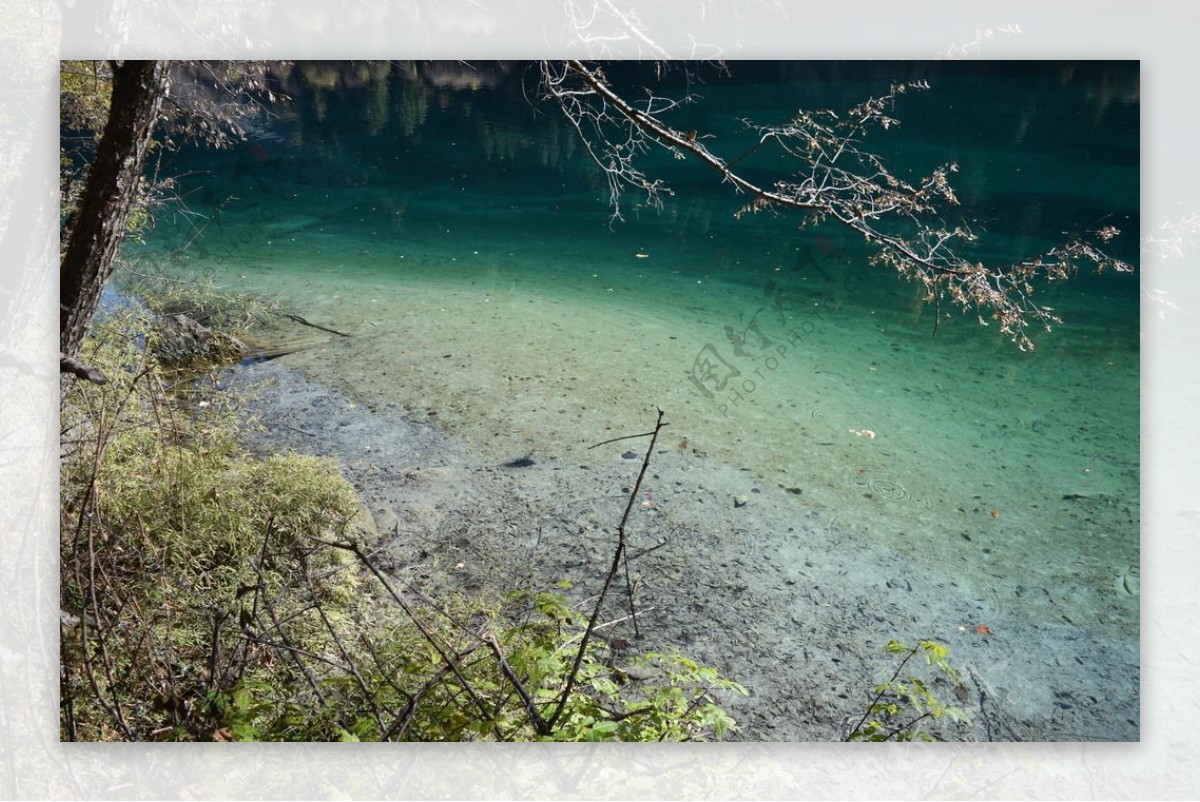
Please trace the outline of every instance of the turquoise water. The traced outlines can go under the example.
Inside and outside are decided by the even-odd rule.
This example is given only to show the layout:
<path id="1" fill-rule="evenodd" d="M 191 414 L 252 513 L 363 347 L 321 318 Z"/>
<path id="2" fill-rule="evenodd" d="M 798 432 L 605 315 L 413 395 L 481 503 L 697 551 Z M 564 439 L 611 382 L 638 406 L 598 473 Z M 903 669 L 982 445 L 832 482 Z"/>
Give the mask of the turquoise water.
<path id="1" fill-rule="evenodd" d="M 647 429 L 658 406 L 668 412 L 672 445 L 744 469 L 762 484 L 787 489 L 800 515 L 813 514 L 846 534 L 914 554 L 994 606 L 1030 620 L 1069 622 L 1098 634 L 1137 642 L 1139 601 L 1123 582 L 1139 564 L 1139 289 L 1136 275 L 1083 276 L 1038 292 L 1066 321 L 1051 332 L 1033 331 L 1037 349 L 1025 354 L 992 327 L 957 314 L 933 332 L 933 312 L 914 287 L 866 264 L 870 254 L 852 233 L 827 225 L 802 230 L 792 215 L 733 215 L 744 202 L 704 167 L 657 152 L 645 166 L 675 190 L 658 210 L 627 194 L 620 220 L 612 220 L 606 183 L 560 115 L 536 98 L 535 76 L 522 66 L 466 72 L 447 65 L 326 66 L 296 69 L 286 81 L 296 100 L 230 152 L 180 151 L 168 160 L 184 202 L 129 256 L 182 274 L 213 274 L 221 286 L 278 295 L 310 321 L 355 334 L 285 358 L 288 362 L 372 405 L 395 403 L 467 440 L 483 458 L 510 458 L 527 453 L 575 461 L 597 440 Z M 1138 83 L 1135 65 L 974 64 L 732 64 L 730 78 L 707 72 L 693 90 L 701 98 L 671 118 L 680 129 L 712 133 L 709 148 L 731 160 L 755 143 L 740 121 L 783 122 L 798 105 L 842 108 L 885 90 L 889 79 L 927 78 L 932 88 L 899 103 L 900 129 L 869 139 L 901 176 L 915 177 L 951 159 L 961 166 L 953 179 L 966 214 L 979 221 L 978 259 L 1015 259 L 1054 245 L 1062 233 L 1111 223 L 1126 232 L 1115 254 L 1136 261 L 1139 177 Z M 763 181 L 782 166 L 778 155 L 758 151 L 738 166 Z M 682 72 L 669 73 L 663 94 L 682 92 Z M 617 83 L 633 77 L 614 66 Z"/>

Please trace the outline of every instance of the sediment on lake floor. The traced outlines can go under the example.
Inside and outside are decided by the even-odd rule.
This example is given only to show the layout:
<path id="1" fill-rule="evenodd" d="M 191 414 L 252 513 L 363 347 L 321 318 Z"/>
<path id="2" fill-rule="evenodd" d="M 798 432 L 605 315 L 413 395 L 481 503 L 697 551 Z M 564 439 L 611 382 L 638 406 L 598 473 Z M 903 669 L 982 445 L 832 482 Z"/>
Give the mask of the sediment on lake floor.
<path id="1" fill-rule="evenodd" d="M 647 651 L 678 650 L 748 687 L 748 698 L 726 700 L 746 740 L 835 741 L 868 702 L 871 685 L 886 680 L 896 665 L 880 649 L 890 640 L 935 639 L 947 644 L 967 683 L 966 706 L 975 722 L 961 737 L 976 740 L 1137 740 L 1139 728 L 1137 647 L 1069 624 L 1024 621 L 959 588 L 953 573 L 849 536 L 803 506 L 785 489 L 761 486 L 747 473 L 668 444 L 656 451 L 628 528 L 636 629 L 623 593 L 609 605 L 605 634 Z M 426 593 L 478 590 L 548 589 L 567 579 L 580 602 L 597 592 L 611 557 L 615 529 L 640 466 L 624 454 L 646 448 L 643 441 L 620 441 L 589 451 L 585 462 L 535 457 L 517 467 L 511 459 L 482 458 L 428 421 L 416 422 L 394 407 L 371 408 L 278 362 L 238 367 L 225 381 L 229 389 L 260 387 L 247 408 L 266 428 L 246 435 L 252 448 L 267 451 L 290 450 L 337 457 L 384 540 L 387 566 Z"/>

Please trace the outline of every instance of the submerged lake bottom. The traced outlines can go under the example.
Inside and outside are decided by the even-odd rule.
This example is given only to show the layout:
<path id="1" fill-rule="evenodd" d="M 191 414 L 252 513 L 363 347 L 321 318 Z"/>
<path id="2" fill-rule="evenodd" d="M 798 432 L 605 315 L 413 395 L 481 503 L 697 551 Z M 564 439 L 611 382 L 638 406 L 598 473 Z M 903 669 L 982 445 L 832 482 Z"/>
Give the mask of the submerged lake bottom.
<path id="1" fill-rule="evenodd" d="M 680 652 L 747 686 L 749 696 L 722 699 L 739 724 L 738 739 L 769 741 L 838 741 L 870 701 L 870 686 L 889 679 L 896 660 L 881 651 L 887 641 L 929 638 L 946 643 L 968 689 L 965 698 L 943 700 L 970 710 L 974 723 L 953 735 L 978 741 L 1137 740 L 1139 722 L 1137 645 L 1064 622 L 1037 622 L 996 607 L 938 569 L 886 546 L 856 538 L 812 512 L 799 512 L 787 491 L 758 485 L 742 471 L 659 443 L 627 529 L 640 637 L 635 636 L 623 587 L 615 588 L 605 609 L 603 639 L 627 639 L 636 651 Z M 616 527 L 645 452 L 646 441 L 624 441 L 597 448 L 583 461 L 536 457 L 497 463 L 425 421 L 417 422 L 393 404 L 372 409 L 277 362 L 238 368 L 228 385 L 260 390 L 250 409 L 266 427 L 250 437 L 251 446 L 266 452 L 287 449 L 337 458 L 370 512 L 389 571 L 427 596 L 467 592 L 503 593 L 517 589 L 556 590 L 559 579 L 573 583 L 568 595 L 585 605 L 599 590 L 615 549 Z"/>
<path id="2" fill-rule="evenodd" d="M 307 321 L 351 335 L 336 336 L 281 318 L 267 335 L 311 346 L 274 362 L 238 368 L 232 384 L 266 382 L 253 408 L 267 428 L 254 445 L 336 456 L 358 488 L 401 574 L 419 565 L 430 589 L 545 590 L 566 578 L 581 600 L 598 591 L 615 545 L 615 529 L 648 439 L 595 443 L 652 429 L 659 408 L 667 420 L 630 527 L 631 568 L 637 578 L 639 649 L 682 652 L 748 687 L 750 696 L 726 700 L 746 740 L 835 741 L 896 666 L 880 649 L 889 641 L 942 640 L 966 680 L 975 724 L 962 737 L 980 740 L 1135 740 L 1139 739 L 1137 349 L 1113 343 L 1108 322 L 1081 314 L 1028 360 L 963 318 L 931 341 L 921 304 L 894 301 L 895 283 L 866 283 L 853 299 L 783 271 L 753 282 L 673 268 L 672 254 L 631 246 L 620 263 L 597 266 L 564 242 L 559 267 L 529 271 L 511 253 L 481 254 L 469 246 L 359 259 L 350 281 L 342 258 L 264 255 L 218 277 L 226 288 L 274 295 Z M 632 641 L 628 621 L 608 633 Z"/>

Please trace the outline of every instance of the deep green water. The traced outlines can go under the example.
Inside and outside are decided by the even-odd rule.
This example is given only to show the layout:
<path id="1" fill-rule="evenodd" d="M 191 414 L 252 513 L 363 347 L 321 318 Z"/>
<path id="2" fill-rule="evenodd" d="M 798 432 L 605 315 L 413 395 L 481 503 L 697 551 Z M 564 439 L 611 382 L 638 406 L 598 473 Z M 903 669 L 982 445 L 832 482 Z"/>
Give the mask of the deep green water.
<path id="1" fill-rule="evenodd" d="M 1032 332 L 1038 349 L 1028 354 L 971 316 L 955 316 L 933 333 L 933 315 L 915 288 L 865 264 L 869 253 L 852 234 L 829 225 L 801 230 L 792 215 L 733 215 L 744 202 L 704 167 L 657 152 L 645 165 L 675 190 L 659 211 L 625 196 L 622 220 L 611 220 L 607 184 L 557 110 L 536 101 L 535 74 L 523 67 L 479 72 L 478 87 L 462 86 L 454 69 L 423 65 L 416 70 L 328 68 L 288 87 L 297 100 L 243 144 L 224 152 L 181 151 L 164 160 L 184 200 L 130 256 L 183 273 L 212 273 L 224 287 L 279 294 L 311 320 L 357 334 L 287 360 L 370 404 L 397 403 L 473 442 L 482 455 L 513 456 L 530 451 L 571 460 L 598 439 L 646 430 L 657 405 L 667 411 L 676 443 L 746 469 L 760 483 L 789 489 L 800 513 L 936 564 L 991 604 L 1032 619 L 1060 620 L 1136 643 L 1139 600 L 1120 591 L 1118 578 L 1139 562 L 1139 287 L 1136 275 L 1084 276 L 1038 292 L 1066 321 L 1050 333 Z M 928 79 L 931 90 L 904 97 L 895 112 L 901 127 L 870 141 L 900 176 L 915 178 L 947 160 L 960 164 L 954 182 L 965 211 L 983 233 L 975 258 L 1010 261 L 1050 247 L 1066 233 L 1112 223 L 1126 233 L 1112 250 L 1136 263 L 1139 191 L 1138 66 L 947 63 L 733 64 L 731 78 L 710 72 L 692 90 L 701 98 L 670 119 L 681 129 L 708 132 L 710 149 L 731 160 L 755 143 L 740 121 L 781 123 L 799 106 L 843 108 L 886 89 L 889 79 Z M 765 181 L 783 166 L 779 156 L 759 151 L 739 165 L 751 178 Z M 683 76 L 672 71 L 661 92 L 679 95 Z M 630 68 L 611 68 L 619 84 L 633 79 Z"/>

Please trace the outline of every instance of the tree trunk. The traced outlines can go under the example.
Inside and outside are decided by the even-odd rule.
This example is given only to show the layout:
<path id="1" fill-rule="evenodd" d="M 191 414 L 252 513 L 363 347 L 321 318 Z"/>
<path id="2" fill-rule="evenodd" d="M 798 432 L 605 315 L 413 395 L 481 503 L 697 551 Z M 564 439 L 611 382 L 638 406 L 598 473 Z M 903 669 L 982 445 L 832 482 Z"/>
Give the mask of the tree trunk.
<path id="1" fill-rule="evenodd" d="M 114 64 L 110 112 L 72 225 L 68 233 L 60 267 L 60 354 L 62 370 L 81 374 L 67 365 L 76 361 L 78 350 L 98 305 L 101 292 L 112 271 L 113 262 L 125 231 L 126 222 L 137 196 L 145 156 L 168 84 L 167 61 L 126 61 Z"/>

